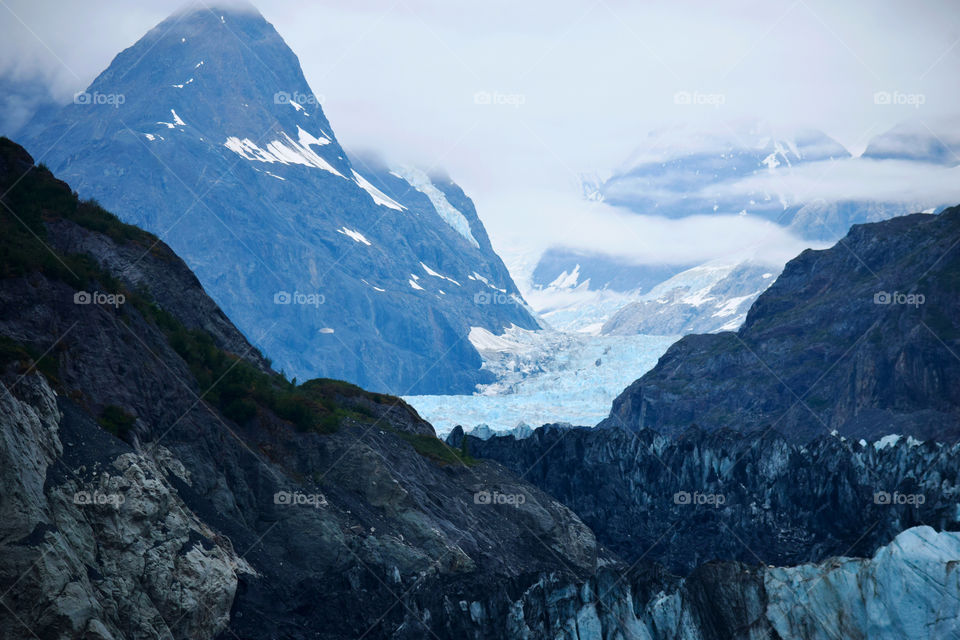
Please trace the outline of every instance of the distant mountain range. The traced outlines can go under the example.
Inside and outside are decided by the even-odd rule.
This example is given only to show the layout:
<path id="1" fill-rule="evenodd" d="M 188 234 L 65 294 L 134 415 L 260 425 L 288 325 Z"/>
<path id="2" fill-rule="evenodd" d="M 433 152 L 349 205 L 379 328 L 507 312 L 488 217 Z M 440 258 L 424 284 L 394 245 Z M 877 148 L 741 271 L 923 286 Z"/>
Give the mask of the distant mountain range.
<path id="1" fill-rule="evenodd" d="M 471 393 L 477 384 L 492 381 L 467 337 L 472 326 L 498 332 L 510 326 L 538 327 L 488 237 L 471 200 L 450 178 L 408 167 L 377 166 L 347 156 L 302 73 L 298 60 L 274 28 L 252 8 L 213 9 L 196 6 L 167 18 L 121 54 L 70 104 L 54 113 L 42 112 L 22 130 L 26 146 L 84 197 L 96 199 L 123 219 L 158 234 L 187 261 L 207 290 L 246 335 L 291 377 L 339 377 L 375 390 L 397 393 Z"/>
<path id="2" fill-rule="evenodd" d="M 906 122 L 872 139 L 863 155 L 854 159 L 844 147 L 824 133 L 814 130 L 779 132 L 765 123 L 755 122 L 708 134 L 686 126 L 653 132 L 624 167 L 608 176 L 585 175 L 582 184 L 586 200 L 601 201 L 636 213 L 677 219 L 699 215 L 731 215 L 752 216 L 772 221 L 813 246 L 827 245 L 843 237 L 852 224 L 874 222 L 921 210 L 939 210 L 951 202 L 927 201 L 905 202 L 855 198 L 826 199 L 813 192 L 798 192 L 789 181 L 812 172 L 811 183 L 842 167 L 865 168 L 882 160 L 895 160 L 932 168 L 954 168 L 960 161 L 950 150 L 951 135 L 939 134 L 918 123 Z M 663 335 L 736 329 L 743 320 L 752 302 L 773 280 L 781 266 L 746 256 L 726 258 L 703 264 L 634 264 L 620 258 L 555 247 L 544 253 L 533 273 L 533 285 L 539 297 L 568 301 L 545 310 L 545 320 L 566 326 L 581 317 L 598 332 L 618 334 L 642 333 Z"/>

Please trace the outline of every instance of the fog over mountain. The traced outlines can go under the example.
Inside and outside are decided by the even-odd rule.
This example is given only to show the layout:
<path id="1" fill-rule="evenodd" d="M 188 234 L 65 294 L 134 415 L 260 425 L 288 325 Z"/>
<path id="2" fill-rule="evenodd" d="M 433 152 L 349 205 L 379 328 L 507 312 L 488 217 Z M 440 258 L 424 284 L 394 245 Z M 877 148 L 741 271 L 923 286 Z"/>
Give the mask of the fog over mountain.
<path id="1" fill-rule="evenodd" d="M 495 248 L 503 253 L 522 290 L 525 286 L 524 264 L 552 245 L 611 252 L 643 264 L 690 257 L 697 263 L 727 255 L 737 247 L 715 245 L 716 227 L 624 218 L 607 206 L 586 207 L 580 198 L 579 174 L 615 170 L 643 144 L 649 133 L 672 124 L 699 124 L 725 134 L 731 122 L 760 116 L 785 127 L 820 128 L 857 157 L 872 138 L 908 119 L 918 119 L 954 150 L 958 129 L 948 121 L 958 101 L 959 35 L 950 1 L 927 2 L 906 12 L 897 2 L 737 2 L 720 7 L 704 2 L 690 9 L 671 3 L 637 5 L 619 1 L 550 3 L 550 8 L 500 1 L 462 8 L 430 1 L 319 4 L 298 0 L 259 3 L 257 8 L 285 35 L 347 150 L 375 150 L 392 162 L 444 167 L 478 203 Z M 176 0 L 149 0 L 132 5 L 118 0 L 96 0 L 74 5 L 48 1 L 14 0 L 4 3 L 10 33 L 0 45 L 0 67 L 6 78 L 41 75 L 59 101 L 67 101 L 109 63 L 112 56 L 183 4 Z M 921 168 L 845 165 L 821 180 L 817 168 L 793 178 L 792 188 L 805 191 L 814 183 L 824 196 L 863 191 L 881 183 L 890 195 L 949 190 L 951 181 Z M 763 226 L 749 218 L 722 222 L 746 244 L 781 245 L 785 238 L 766 239 Z M 659 230 L 686 238 L 681 255 L 667 255 Z"/>

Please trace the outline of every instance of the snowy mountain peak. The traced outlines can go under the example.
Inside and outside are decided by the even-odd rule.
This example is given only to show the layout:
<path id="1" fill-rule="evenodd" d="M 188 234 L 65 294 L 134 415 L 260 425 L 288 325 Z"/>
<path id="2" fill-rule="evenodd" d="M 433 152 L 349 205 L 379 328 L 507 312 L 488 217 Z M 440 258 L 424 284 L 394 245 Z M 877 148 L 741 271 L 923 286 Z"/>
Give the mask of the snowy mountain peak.
<path id="1" fill-rule="evenodd" d="M 758 165 L 739 161 L 745 154 L 762 159 L 774 154 L 793 163 L 800 161 L 813 161 L 831 158 L 849 157 L 849 152 L 841 144 L 821 131 L 810 128 L 794 128 L 777 126 L 763 120 L 747 120 L 740 122 L 730 122 L 716 128 L 704 129 L 691 124 L 674 125 L 650 131 L 631 156 L 613 175 L 625 175 L 645 166 L 667 163 L 683 158 L 708 157 L 729 163 L 736 162 L 742 171 L 755 169 Z"/>
<path id="2" fill-rule="evenodd" d="M 927 163 L 952 167 L 960 165 L 960 156 L 957 151 L 960 147 L 960 134 L 954 133 L 959 130 L 955 123 L 931 123 L 915 120 L 908 120 L 873 138 L 869 143 L 861 157 L 877 160 L 903 160 Z"/>
<path id="3" fill-rule="evenodd" d="M 28 147 L 51 151 L 44 160 L 86 197 L 94 197 L 125 220 L 154 231 L 183 256 L 211 294 L 246 334 L 287 373 L 302 379 L 320 376 L 344 379 L 378 391 L 467 393 L 491 378 L 466 336 L 475 325 L 498 333 L 508 326 L 537 327 L 501 259 L 496 255 L 471 200 L 450 179 L 414 169 L 394 171 L 359 159 L 355 165 L 340 145 L 318 99 L 306 80 L 297 58 L 271 24 L 249 5 L 196 5 L 172 15 L 119 55 L 75 102 L 35 123 Z M 59 144 L 69 130 L 71 144 Z"/>
<path id="4" fill-rule="evenodd" d="M 175 136 L 188 137 L 196 141 L 223 145 L 248 161 L 281 166 L 295 164 L 320 169 L 340 177 L 351 176 L 351 165 L 336 139 L 318 100 L 303 75 L 297 58 L 271 24 L 249 4 L 212 7 L 191 5 L 169 17 L 116 57 L 112 63 L 69 107 L 79 119 L 112 119 L 122 122 L 127 133 L 138 134 L 153 145 L 168 143 Z M 121 96 L 112 112 L 103 108 L 101 97 Z"/>

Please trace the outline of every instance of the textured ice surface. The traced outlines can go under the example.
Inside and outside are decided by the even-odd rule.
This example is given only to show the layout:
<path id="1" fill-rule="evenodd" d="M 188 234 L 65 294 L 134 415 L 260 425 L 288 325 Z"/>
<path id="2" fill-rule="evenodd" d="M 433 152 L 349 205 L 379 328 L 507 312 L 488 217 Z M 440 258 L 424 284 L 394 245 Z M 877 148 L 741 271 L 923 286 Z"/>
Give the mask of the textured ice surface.
<path id="1" fill-rule="evenodd" d="M 651 368 L 665 351 L 678 338 L 670 336 L 599 336 L 566 333 L 549 330 L 535 331 L 511 328 L 498 337 L 481 328 L 473 328 L 469 338 L 484 359 L 483 367 L 498 376 L 495 383 L 481 386 L 473 396 L 410 396 L 403 398 L 433 424 L 439 435 L 445 435 L 458 424 L 469 430 L 483 424 L 495 432 L 510 430 L 522 422 L 536 427 L 546 423 L 564 422 L 579 425 L 592 426 L 607 416 L 614 398 L 627 386 Z"/>
<path id="2" fill-rule="evenodd" d="M 957 638 L 960 633 L 960 576 L 956 568 L 960 558 L 960 536 L 955 532 L 937 532 L 926 525 L 909 529 L 898 535 L 889 545 L 878 550 L 872 559 L 836 558 L 818 565 L 768 569 L 764 584 L 770 598 L 766 616 L 781 637 L 826 640 L 833 638 L 867 638 L 879 640 L 892 640 L 904 638 Z"/>

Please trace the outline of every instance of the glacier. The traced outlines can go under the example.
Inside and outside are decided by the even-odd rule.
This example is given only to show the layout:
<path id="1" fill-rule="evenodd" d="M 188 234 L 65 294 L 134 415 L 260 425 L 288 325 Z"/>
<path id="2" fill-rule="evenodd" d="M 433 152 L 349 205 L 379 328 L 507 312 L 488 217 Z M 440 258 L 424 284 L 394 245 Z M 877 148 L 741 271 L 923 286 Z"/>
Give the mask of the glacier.
<path id="1" fill-rule="evenodd" d="M 483 432 L 501 433 L 527 425 L 538 426 L 549 423 L 566 423 L 592 426 L 607 416 L 613 400 L 618 392 L 651 368 L 678 336 L 649 336 L 645 335 L 605 336 L 560 331 L 548 328 L 537 331 L 511 326 L 501 336 L 474 326 L 469 335 L 470 341 L 483 358 L 483 369 L 495 374 L 495 382 L 479 386 L 473 395 L 415 395 L 402 398 L 433 424 L 439 436 L 445 436 L 458 424 L 468 431 L 479 426 Z"/>

